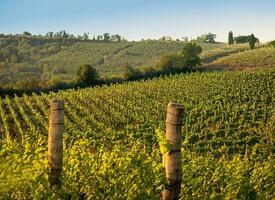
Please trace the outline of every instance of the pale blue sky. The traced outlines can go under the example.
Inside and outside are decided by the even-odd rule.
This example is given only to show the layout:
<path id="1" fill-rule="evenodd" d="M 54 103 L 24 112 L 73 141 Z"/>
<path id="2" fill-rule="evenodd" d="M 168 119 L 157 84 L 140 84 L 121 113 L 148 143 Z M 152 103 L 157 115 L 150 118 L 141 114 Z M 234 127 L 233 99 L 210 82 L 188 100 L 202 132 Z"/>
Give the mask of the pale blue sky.
<path id="1" fill-rule="evenodd" d="M 70 33 L 79 34 L 86 32 L 93 34 L 101 34 L 107 32 L 112 33 L 118 33 L 124 36 L 130 40 L 138 40 L 142 38 L 159 38 L 164 35 L 168 35 L 174 38 L 180 38 L 184 36 L 195 37 L 204 33 L 212 32 L 218 35 L 218 41 L 227 41 L 228 30 L 233 30 L 235 35 L 248 34 L 253 33 L 263 41 L 275 40 L 275 0 L 104 0 L 0 0 L 0 33 L 20 33 L 24 31 L 29 31 L 35 34 L 44 34 L 49 31 L 54 31 L 65 30 Z"/>

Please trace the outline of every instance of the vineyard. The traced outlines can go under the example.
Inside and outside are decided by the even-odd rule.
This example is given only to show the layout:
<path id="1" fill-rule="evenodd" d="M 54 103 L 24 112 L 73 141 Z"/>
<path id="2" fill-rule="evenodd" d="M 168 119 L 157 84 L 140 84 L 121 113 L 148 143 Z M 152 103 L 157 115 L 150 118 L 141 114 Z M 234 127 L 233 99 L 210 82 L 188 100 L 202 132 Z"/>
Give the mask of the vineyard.
<path id="1" fill-rule="evenodd" d="M 233 44 L 235 45 L 231 45 L 223 46 L 207 50 L 202 52 L 201 57 L 202 61 L 205 62 L 210 63 L 210 62 L 222 57 L 225 57 L 231 54 L 241 52 L 248 50 L 249 50 L 249 45 L 247 44 Z M 260 48 L 266 45 L 260 44 L 256 44 L 258 45 L 254 48 Z"/>
<path id="2" fill-rule="evenodd" d="M 275 65 L 275 48 L 271 47 L 265 47 L 257 49 L 251 51 L 251 50 L 243 52 L 236 53 L 229 56 L 220 58 L 213 62 L 212 64 L 216 65 L 220 65 L 227 66 L 233 68 L 243 68 L 264 67 L 270 67 Z"/>
<path id="3" fill-rule="evenodd" d="M 123 66 L 127 63 L 133 67 L 140 67 L 144 65 L 154 66 L 156 60 L 163 54 L 179 52 L 185 44 L 185 42 L 171 42 L 151 41 L 129 42 L 76 42 L 68 40 L 68 41 L 61 44 L 57 41 L 53 40 L 45 41 L 39 38 L 35 41 L 29 41 L 26 39 L 22 41 L 19 39 L 10 39 L 0 38 L 0 83 L 4 84 L 13 83 L 20 80 L 24 80 L 28 77 L 36 77 L 40 79 L 47 80 L 57 76 L 64 80 L 72 80 L 75 76 L 76 72 L 80 64 L 90 64 L 97 69 L 100 75 L 109 77 L 123 72 Z M 227 46 L 225 43 L 215 43 L 211 44 L 207 43 L 200 43 L 204 51 Z M 12 55 L 7 52 L 17 52 L 18 55 L 11 60 Z"/>
<path id="4" fill-rule="evenodd" d="M 140 67 L 144 65 L 150 66 L 154 66 L 155 62 L 161 55 L 181 51 L 185 43 L 183 42 L 170 42 L 148 41 L 138 42 L 114 43 L 77 43 L 71 46 L 62 49 L 62 51 L 58 53 L 48 57 L 44 58 L 39 61 L 38 65 L 42 65 L 53 66 L 56 70 L 66 68 L 67 75 L 74 75 L 75 71 L 76 71 L 79 64 L 85 64 L 89 63 L 96 67 L 100 74 L 103 75 L 110 76 L 120 74 L 123 70 L 123 66 L 127 63 L 133 67 Z M 198 44 L 202 47 L 204 51 L 206 51 L 217 48 L 227 46 L 227 45 L 223 43 L 211 44 L 203 43 Z"/>
<path id="5" fill-rule="evenodd" d="M 184 106 L 184 112 L 182 152 L 182 161 L 183 173 L 181 189 L 181 199 L 275 199 L 275 181 L 274 171 L 275 95 L 275 69 L 250 72 L 196 73 L 163 77 L 151 80 L 76 90 L 68 90 L 55 93 L 0 99 L 0 198 L 5 199 L 160 199 L 165 182 L 165 178 L 161 152 L 158 143 L 158 135 L 164 134 L 165 126 L 165 118 L 167 102 L 174 101 L 180 103 Z M 49 111 L 49 103 L 52 97 L 65 100 L 65 108 L 64 158 L 62 176 L 62 188 L 50 188 L 48 181 L 47 146 Z"/>

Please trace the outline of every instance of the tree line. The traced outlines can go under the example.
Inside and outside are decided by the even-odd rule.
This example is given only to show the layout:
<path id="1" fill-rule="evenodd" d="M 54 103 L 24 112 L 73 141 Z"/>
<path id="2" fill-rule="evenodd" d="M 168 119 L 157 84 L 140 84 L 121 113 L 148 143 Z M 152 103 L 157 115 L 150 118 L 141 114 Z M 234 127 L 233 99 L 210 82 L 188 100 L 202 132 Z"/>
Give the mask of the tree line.
<path id="1" fill-rule="evenodd" d="M 249 43 L 250 49 L 254 49 L 255 48 L 255 44 L 260 42 L 258 38 L 253 35 L 255 34 L 247 35 L 243 35 L 234 37 L 233 32 L 234 31 L 230 31 L 228 37 L 228 44 L 231 45 L 235 44 L 236 42 L 236 44 Z"/>
<path id="2" fill-rule="evenodd" d="M 128 40 L 124 37 L 118 34 L 103 33 L 102 35 L 92 35 L 89 33 L 83 33 L 83 35 L 77 35 L 71 34 L 65 31 L 66 30 L 62 30 L 58 32 L 48 32 L 44 35 L 41 34 L 37 35 L 31 34 L 30 32 L 26 31 L 25 31 L 21 34 L 0 34 L 0 38 L 30 38 L 49 39 L 60 39 L 64 40 L 91 41 L 95 41 L 114 42 L 124 42 Z"/>

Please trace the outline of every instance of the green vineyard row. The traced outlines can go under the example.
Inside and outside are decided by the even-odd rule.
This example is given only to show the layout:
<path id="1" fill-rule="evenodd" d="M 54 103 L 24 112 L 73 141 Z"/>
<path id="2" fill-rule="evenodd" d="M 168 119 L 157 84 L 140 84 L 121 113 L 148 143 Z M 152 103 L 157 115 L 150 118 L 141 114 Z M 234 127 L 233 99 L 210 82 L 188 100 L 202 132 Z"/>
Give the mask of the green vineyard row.
<path id="1" fill-rule="evenodd" d="M 185 110 L 183 126 L 182 161 L 183 168 L 182 199 L 220 199 L 224 198 L 235 199 L 246 199 L 250 196 L 256 199 L 274 198 L 274 171 L 273 167 L 274 161 L 275 105 L 275 69 L 254 72 L 218 73 L 196 73 L 164 77 L 151 80 L 76 90 L 68 90 L 54 93 L 11 98 L 0 99 L 0 197 L 18 199 L 24 199 L 28 197 L 35 199 L 49 198 L 74 199 L 88 198 L 93 199 L 159 199 L 165 181 L 164 172 L 155 130 L 165 130 L 166 105 L 170 101 L 175 101 L 183 105 Z M 49 189 L 47 178 L 47 142 L 49 111 L 49 102 L 52 97 L 65 100 L 64 167 L 62 177 L 63 189 Z"/>

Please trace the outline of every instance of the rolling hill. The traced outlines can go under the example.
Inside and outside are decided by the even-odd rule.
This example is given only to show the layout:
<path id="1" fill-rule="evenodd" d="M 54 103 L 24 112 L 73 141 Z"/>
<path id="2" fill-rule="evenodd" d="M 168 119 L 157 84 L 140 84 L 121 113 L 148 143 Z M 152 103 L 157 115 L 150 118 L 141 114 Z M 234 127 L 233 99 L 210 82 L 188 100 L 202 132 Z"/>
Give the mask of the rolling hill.
<path id="1" fill-rule="evenodd" d="M 181 50 L 184 44 L 183 42 L 168 42 L 152 41 L 130 42 L 90 42 L 61 41 L 63 42 L 40 38 L 31 38 L 33 39 L 24 38 L 18 39 L 14 38 L 10 39 L 4 38 L 0 38 L 0 83 L 5 84 L 15 82 L 19 80 L 23 80 L 27 77 L 33 76 L 42 79 L 47 80 L 54 76 L 59 76 L 64 80 L 69 80 L 73 79 L 80 64 L 90 64 L 98 70 L 100 75 L 109 77 L 122 73 L 122 67 L 127 63 L 133 67 L 139 67 L 143 65 L 153 65 L 156 59 L 158 59 L 162 54 L 173 53 Z M 213 44 L 200 44 L 205 51 L 225 46 L 227 44 L 219 43 Z"/>
<path id="2" fill-rule="evenodd" d="M 253 50 L 249 50 L 237 53 L 232 54 L 228 56 L 219 58 L 213 62 L 211 64 L 215 66 L 223 66 L 224 68 L 235 69 L 250 69 L 257 68 L 270 67 L 274 67 L 275 65 L 275 48 L 273 47 L 262 47 L 264 48 L 260 48 Z"/>

